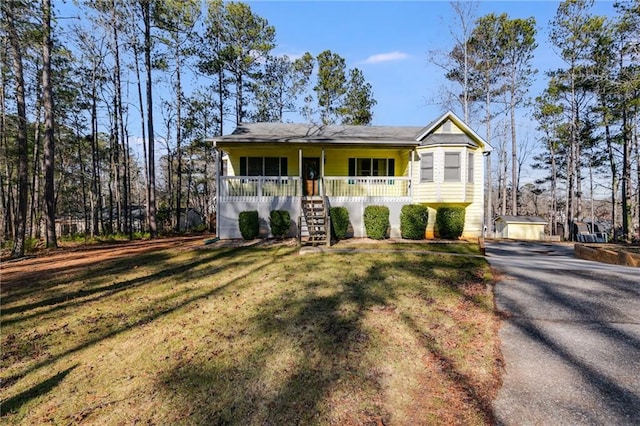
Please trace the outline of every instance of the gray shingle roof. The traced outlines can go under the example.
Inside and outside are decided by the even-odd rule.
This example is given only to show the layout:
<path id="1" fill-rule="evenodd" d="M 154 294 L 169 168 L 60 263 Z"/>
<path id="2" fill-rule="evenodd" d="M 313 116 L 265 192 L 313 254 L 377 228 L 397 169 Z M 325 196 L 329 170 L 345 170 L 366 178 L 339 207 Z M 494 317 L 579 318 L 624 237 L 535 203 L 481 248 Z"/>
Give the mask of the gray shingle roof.
<path id="1" fill-rule="evenodd" d="M 369 145 L 408 147 L 439 145 L 465 145 L 473 147 L 482 147 L 484 151 L 491 151 L 491 146 L 451 112 L 447 112 L 426 127 L 406 126 L 369 126 L 341 125 L 321 126 L 313 124 L 273 123 L 243 123 L 237 126 L 232 134 L 213 138 L 214 141 L 222 146 L 229 144 L 274 143 L 318 144 Z M 464 134 L 452 134 L 434 133 L 441 124 L 449 120 L 463 130 Z"/>
<path id="2" fill-rule="evenodd" d="M 346 125 L 334 126 L 319 126 L 311 124 L 276 123 L 243 123 L 237 127 L 233 133 L 229 135 L 215 138 L 217 142 L 263 142 L 286 143 L 343 143 L 347 144 L 368 143 L 374 143 L 394 144 L 408 146 L 414 146 L 418 144 L 416 138 L 422 127 L 371 126 L 350 126 Z"/>
<path id="3" fill-rule="evenodd" d="M 432 145 L 468 145 L 474 147 L 480 146 L 468 136 L 466 134 L 458 133 L 449 134 L 443 133 L 438 134 L 433 134 L 428 137 L 423 141 L 423 145 L 427 146 Z"/>

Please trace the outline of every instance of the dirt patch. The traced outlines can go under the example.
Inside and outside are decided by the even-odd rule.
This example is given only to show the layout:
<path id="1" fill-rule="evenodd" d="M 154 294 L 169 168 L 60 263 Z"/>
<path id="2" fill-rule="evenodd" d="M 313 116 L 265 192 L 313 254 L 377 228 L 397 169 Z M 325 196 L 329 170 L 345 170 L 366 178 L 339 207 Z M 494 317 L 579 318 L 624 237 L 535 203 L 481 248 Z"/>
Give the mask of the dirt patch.
<path id="1" fill-rule="evenodd" d="M 77 246 L 67 247 L 63 246 L 57 249 L 43 251 L 34 256 L 29 256 L 19 259 L 8 261 L 3 261 L 0 265 L 0 274 L 2 281 L 3 292 L 7 290 L 12 286 L 32 282 L 37 282 L 42 279 L 55 277 L 60 274 L 68 274 L 94 264 L 170 248 L 181 249 L 192 248 L 203 245 L 203 240 L 208 237 L 201 235 L 195 236 L 185 236 L 135 241 L 117 242 L 88 246 Z"/>

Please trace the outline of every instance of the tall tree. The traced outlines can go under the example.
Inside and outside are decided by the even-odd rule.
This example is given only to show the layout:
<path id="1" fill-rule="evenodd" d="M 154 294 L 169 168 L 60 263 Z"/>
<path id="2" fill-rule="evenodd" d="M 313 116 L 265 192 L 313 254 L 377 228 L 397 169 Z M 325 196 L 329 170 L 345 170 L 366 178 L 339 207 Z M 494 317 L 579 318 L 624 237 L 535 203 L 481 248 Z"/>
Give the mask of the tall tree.
<path id="1" fill-rule="evenodd" d="M 547 90 L 544 94 L 536 98 L 536 108 L 534 112 L 534 116 L 538 122 L 538 129 L 543 133 L 543 145 L 547 151 L 544 154 L 535 158 L 538 163 L 534 164 L 534 168 L 546 168 L 550 170 L 550 175 L 542 181 L 535 182 L 539 184 L 549 180 L 551 188 L 550 222 L 552 235 L 557 235 L 558 209 L 557 203 L 558 199 L 557 191 L 559 176 L 558 152 L 561 147 L 561 142 L 566 125 L 562 125 L 562 107 L 557 104 L 553 96 Z"/>
<path id="2" fill-rule="evenodd" d="M 457 77 L 450 80 L 459 85 L 459 91 L 447 92 L 447 97 L 444 101 L 448 108 L 453 109 L 450 103 L 459 102 L 463 112 L 464 121 L 470 123 L 471 118 L 472 88 L 470 83 L 473 83 L 469 42 L 472 34 L 478 3 L 477 1 L 464 1 L 457 0 L 449 2 L 454 14 L 454 21 L 450 28 L 450 35 L 455 44 L 449 53 L 438 50 L 429 51 L 429 61 L 444 70 L 445 74 L 455 72 Z"/>
<path id="3" fill-rule="evenodd" d="M 503 58 L 506 84 L 507 103 L 510 120 L 511 138 L 512 172 L 512 178 L 511 211 L 513 215 L 517 215 L 518 176 L 517 166 L 518 160 L 517 158 L 516 115 L 517 108 L 526 101 L 526 95 L 533 82 L 533 78 L 537 71 L 532 66 L 533 52 L 537 46 L 535 41 L 536 27 L 536 20 L 531 17 L 527 19 L 503 19 L 500 31 L 501 49 Z"/>
<path id="4" fill-rule="evenodd" d="M 346 93 L 345 59 L 339 55 L 331 52 L 330 50 L 325 50 L 317 56 L 318 71 L 317 78 L 317 83 L 314 89 L 317 95 L 318 104 L 320 108 L 320 117 L 322 125 L 333 124 L 337 120 L 341 97 Z"/>
<path id="5" fill-rule="evenodd" d="M 338 108 L 338 112 L 342 119 L 342 124 L 359 125 L 368 125 L 372 123 L 373 113 L 372 108 L 378 103 L 373 97 L 373 92 L 371 84 L 365 81 L 364 75 L 361 70 L 355 68 L 349 71 L 349 80 L 346 87 L 346 92 L 342 106 Z"/>
<path id="6" fill-rule="evenodd" d="M 632 204 L 634 192 L 632 188 L 632 149 L 634 145 L 634 133 L 637 147 L 638 129 L 638 113 L 640 106 L 640 0 L 633 2 L 623 2 L 616 5 L 619 12 L 619 18 L 615 26 L 614 32 L 617 37 L 619 55 L 617 59 L 618 69 L 619 105 L 621 109 L 621 133 L 623 157 L 621 182 L 622 198 L 622 235 L 625 240 L 631 241 L 632 217 L 633 211 Z M 638 219 L 640 224 L 640 207 L 638 207 Z"/>
<path id="7" fill-rule="evenodd" d="M 27 121 L 25 95 L 25 86 L 23 60 L 23 46 L 21 42 L 22 38 L 19 26 L 26 14 L 19 2 L 9 2 L 2 2 L 2 8 L 3 26 L 7 34 L 12 56 L 12 69 L 15 81 L 15 93 L 17 112 L 17 133 L 16 137 L 18 150 L 18 208 L 16 218 L 14 242 L 12 257 L 24 257 L 27 213 L 28 185 L 28 158 Z"/>
<path id="8" fill-rule="evenodd" d="M 223 2 L 218 0 L 210 0 L 207 4 L 207 12 L 204 23 L 205 27 L 205 31 L 199 43 L 198 55 L 200 58 L 197 65 L 199 71 L 207 75 L 213 76 L 214 82 L 211 86 L 211 91 L 217 95 L 216 119 L 219 124 L 219 134 L 223 134 L 226 109 L 225 105 L 229 94 L 229 86 L 230 82 L 226 75 L 226 70 L 225 65 L 229 52 L 225 45 L 223 37 L 224 31 L 223 18 L 225 14 L 225 10 Z"/>
<path id="9" fill-rule="evenodd" d="M 463 64 L 463 68 L 451 69 L 447 75 L 448 79 L 460 82 L 466 76 L 472 75 L 471 80 L 463 84 L 467 89 L 467 103 L 471 99 L 480 101 L 484 108 L 485 116 L 485 139 L 490 145 L 492 141 L 492 123 L 493 117 L 492 106 L 495 97 L 504 90 L 499 84 L 499 76 L 503 73 L 501 68 L 503 64 L 503 51 L 501 47 L 501 37 L 500 33 L 502 22 L 506 19 L 506 14 L 498 16 L 494 14 L 488 14 L 477 20 L 469 41 L 465 44 L 467 50 L 466 54 L 462 51 L 462 47 L 459 43 L 450 55 L 459 57 L 465 55 L 456 62 Z M 493 193 L 491 157 L 489 153 L 486 157 L 486 201 L 485 224 L 492 228 L 493 214 Z"/>
<path id="10" fill-rule="evenodd" d="M 579 129 L 580 113 L 580 81 L 583 75 L 585 62 L 589 59 L 588 54 L 593 38 L 593 34 L 604 22 L 603 18 L 590 15 L 589 10 L 593 4 L 593 0 L 566 0 L 559 5 L 555 16 L 551 23 L 550 41 L 560 50 L 560 56 L 569 68 L 555 73 L 568 96 L 569 124 L 569 155 L 568 160 L 566 217 L 568 222 L 565 228 L 565 238 L 569 238 L 569 230 L 574 220 L 582 215 L 581 192 L 581 165 Z"/>
<path id="11" fill-rule="evenodd" d="M 254 82 L 253 87 L 256 110 L 254 117 L 255 121 L 262 122 L 282 122 L 285 113 L 295 111 L 297 98 L 306 90 L 313 68 L 314 58 L 308 51 L 302 57 L 292 60 L 287 56 L 268 56 L 261 78 Z"/>
<path id="12" fill-rule="evenodd" d="M 164 40 L 170 50 L 173 58 L 174 70 L 173 76 L 174 84 L 176 120 L 175 119 L 176 133 L 177 181 L 176 190 L 176 231 L 180 230 L 181 217 L 182 187 L 182 134 L 183 122 L 182 106 L 184 102 L 182 83 L 182 75 L 184 63 L 193 50 L 190 44 L 193 31 L 200 12 L 200 3 L 194 0 L 186 1 L 180 0 L 178 1 L 166 1 L 159 4 L 156 13 L 160 26 L 168 35 Z"/>
<path id="13" fill-rule="evenodd" d="M 155 137 L 153 115 L 153 93 L 152 66 L 151 55 L 153 47 L 153 42 L 151 34 L 152 24 L 152 0 L 139 0 L 139 4 L 144 26 L 144 56 L 146 83 L 147 125 L 148 151 L 148 166 L 147 197 L 148 203 L 147 210 L 150 234 L 153 239 L 157 236 L 156 209 L 157 211 L 156 200 L 155 167 Z"/>
<path id="14" fill-rule="evenodd" d="M 236 125 L 240 124 L 246 117 L 246 95 L 260 63 L 274 47 L 275 33 L 275 28 L 268 24 L 267 20 L 253 13 L 249 5 L 239 2 L 224 3 L 225 11 L 223 22 L 222 41 L 226 46 L 227 56 L 226 66 L 234 81 L 235 91 L 235 105 Z"/>

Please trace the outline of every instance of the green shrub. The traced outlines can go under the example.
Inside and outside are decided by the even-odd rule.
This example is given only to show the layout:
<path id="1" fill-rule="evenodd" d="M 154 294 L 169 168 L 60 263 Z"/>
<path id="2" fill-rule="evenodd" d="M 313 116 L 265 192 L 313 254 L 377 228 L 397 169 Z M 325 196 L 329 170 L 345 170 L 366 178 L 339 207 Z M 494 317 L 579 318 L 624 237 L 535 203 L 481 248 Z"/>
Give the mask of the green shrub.
<path id="1" fill-rule="evenodd" d="M 374 239 L 383 239 L 387 236 L 387 232 L 390 226 L 389 217 L 389 208 L 385 206 L 370 205 L 365 208 L 364 215 L 364 220 L 367 237 Z"/>
<path id="2" fill-rule="evenodd" d="M 281 238 L 285 237 L 288 233 L 290 229 L 291 224 L 290 213 L 285 210 L 272 210 L 270 213 L 270 224 L 271 232 L 274 237 Z"/>
<path id="3" fill-rule="evenodd" d="M 347 207 L 331 207 L 330 210 L 331 225 L 334 237 L 339 240 L 341 239 L 345 239 L 349 226 L 349 213 Z"/>
<path id="4" fill-rule="evenodd" d="M 208 225 L 207 227 L 206 223 L 201 223 L 201 224 L 194 226 L 190 228 L 190 232 L 195 233 L 202 233 L 208 230 Z"/>
<path id="5" fill-rule="evenodd" d="M 424 239 L 428 218 L 428 208 L 423 205 L 413 204 L 411 205 L 404 205 L 401 210 L 400 219 L 400 229 L 402 238 L 415 240 Z"/>
<path id="6" fill-rule="evenodd" d="M 441 207 L 437 209 L 436 220 L 436 225 L 440 238 L 449 239 L 457 239 L 462 235 L 464 227 L 465 217 L 465 207 Z"/>
<path id="7" fill-rule="evenodd" d="M 246 240 L 251 240 L 257 237 L 259 233 L 259 217 L 257 211 L 244 211 L 239 214 L 239 227 L 242 237 Z"/>
<path id="8" fill-rule="evenodd" d="M 145 231 L 137 231 L 133 233 L 133 239 L 138 240 L 146 239 L 150 239 L 150 233 Z"/>
<path id="9" fill-rule="evenodd" d="M 26 253 L 31 253 L 37 251 L 41 243 L 40 239 L 35 238 L 27 237 L 24 242 L 24 248 Z"/>

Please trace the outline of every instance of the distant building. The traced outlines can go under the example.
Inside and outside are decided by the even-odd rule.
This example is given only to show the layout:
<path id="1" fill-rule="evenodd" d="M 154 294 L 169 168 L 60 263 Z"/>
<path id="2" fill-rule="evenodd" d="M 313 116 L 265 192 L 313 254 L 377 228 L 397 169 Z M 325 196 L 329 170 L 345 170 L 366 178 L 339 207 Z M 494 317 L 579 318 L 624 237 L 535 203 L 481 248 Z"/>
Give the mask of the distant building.
<path id="1" fill-rule="evenodd" d="M 504 215 L 502 216 L 498 216 L 495 221 L 495 238 L 513 239 L 522 240 L 543 240 L 545 235 L 545 228 L 547 224 L 546 220 L 537 216 L 512 216 Z"/>

